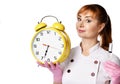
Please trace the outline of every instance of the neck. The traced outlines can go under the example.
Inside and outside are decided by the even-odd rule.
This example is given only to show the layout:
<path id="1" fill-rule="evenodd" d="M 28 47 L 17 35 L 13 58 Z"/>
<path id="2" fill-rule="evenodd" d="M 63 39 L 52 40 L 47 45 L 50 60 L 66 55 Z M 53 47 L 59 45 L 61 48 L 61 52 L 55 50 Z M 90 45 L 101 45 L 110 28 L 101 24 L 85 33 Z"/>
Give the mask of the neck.
<path id="1" fill-rule="evenodd" d="M 86 56 L 90 55 L 89 54 L 89 51 L 91 47 L 92 47 L 98 43 L 97 39 L 92 39 L 94 40 L 90 39 L 82 39 L 81 46 L 82 50 L 82 54 Z"/>

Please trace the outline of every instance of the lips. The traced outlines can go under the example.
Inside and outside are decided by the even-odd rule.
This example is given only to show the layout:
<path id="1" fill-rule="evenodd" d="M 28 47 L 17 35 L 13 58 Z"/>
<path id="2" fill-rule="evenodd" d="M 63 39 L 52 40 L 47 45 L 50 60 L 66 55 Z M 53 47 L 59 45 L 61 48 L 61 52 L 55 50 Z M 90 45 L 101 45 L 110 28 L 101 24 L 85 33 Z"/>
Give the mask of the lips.
<path id="1" fill-rule="evenodd" d="M 78 29 L 78 32 L 81 33 L 85 32 L 85 30 Z"/>

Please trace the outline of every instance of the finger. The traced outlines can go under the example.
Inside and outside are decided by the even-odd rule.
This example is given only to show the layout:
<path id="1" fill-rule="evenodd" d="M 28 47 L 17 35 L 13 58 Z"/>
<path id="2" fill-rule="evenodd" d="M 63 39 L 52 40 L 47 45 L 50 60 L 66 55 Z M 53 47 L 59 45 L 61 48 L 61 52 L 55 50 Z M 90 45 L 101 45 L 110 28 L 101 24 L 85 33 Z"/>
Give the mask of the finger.
<path id="1" fill-rule="evenodd" d="M 105 67 L 112 68 L 110 69 L 114 68 L 114 67 L 111 62 L 107 61 L 108 62 L 103 63 Z"/>
<path id="2" fill-rule="evenodd" d="M 46 60 L 44 66 L 50 69 L 50 66 Z"/>
<path id="3" fill-rule="evenodd" d="M 60 68 L 60 63 L 58 61 L 56 64 L 57 69 L 58 68 Z"/>
<path id="4" fill-rule="evenodd" d="M 120 73 L 116 70 L 114 70 L 108 67 L 104 67 L 104 68 L 107 72 L 107 73 L 113 77 L 114 76 L 120 75 L 118 74 Z"/>
<path id="5" fill-rule="evenodd" d="M 109 61 L 108 61 L 104 63 L 104 66 L 110 68 L 114 70 L 115 69 L 120 69 L 120 66 L 117 64 L 113 62 Z"/>
<path id="6" fill-rule="evenodd" d="M 40 66 L 45 67 L 44 64 L 41 63 L 37 61 L 38 67 Z"/>
<path id="7" fill-rule="evenodd" d="M 55 69 L 56 65 L 54 65 L 51 61 L 50 63 L 51 69 Z"/>
<path id="8" fill-rule="evenodd" d="M 112 73 L 112 72 L 116 70 L 110 67 L 112 66 L 104 65 L 104 69 L 108 72 Z"/>
<path id="9" fill-rule="evenodd" d="M 111 61 L 106 61 L 106 63 L 112 66 L 119 66 L 119 65 Z"/>
<path id="10" fill-rule="evenodd" d="M 58 63 L 57 61 L 56 65 L 60 65 L 59 61 Z"/>

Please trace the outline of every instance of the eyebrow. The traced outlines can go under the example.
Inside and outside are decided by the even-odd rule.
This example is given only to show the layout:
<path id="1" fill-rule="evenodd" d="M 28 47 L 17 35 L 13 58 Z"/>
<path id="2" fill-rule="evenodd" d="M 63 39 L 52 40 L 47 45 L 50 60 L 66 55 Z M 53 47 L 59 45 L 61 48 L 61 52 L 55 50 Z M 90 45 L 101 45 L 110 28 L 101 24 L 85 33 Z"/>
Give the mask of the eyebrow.
<path id="1" fill-rule="evenodd" d="M 92 18 L 92 16 L 85 16 L 85 18 Z M 78 17 L 81 17 L 81 15 L 78 15 Z"/>

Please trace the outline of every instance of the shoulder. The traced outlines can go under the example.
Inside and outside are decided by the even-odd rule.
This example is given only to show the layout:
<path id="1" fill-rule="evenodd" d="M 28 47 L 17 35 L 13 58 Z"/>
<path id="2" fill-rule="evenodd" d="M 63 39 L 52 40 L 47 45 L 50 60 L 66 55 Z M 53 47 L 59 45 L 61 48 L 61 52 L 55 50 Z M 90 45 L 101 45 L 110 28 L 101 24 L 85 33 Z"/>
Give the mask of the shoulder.
<path id="1" fill-rule="evenodd" d="M 111 56 L 110 54 L 109 60 L 116 63 L 116 64 L 120 65 L 120 61 L 119 57 L 114 54 L 112 54 Z"/>
<path id="2" fill-rule="evenodd" d="M 120 60 L 118 56 L 113 53 L 112 54 L 100 47 L 98 51 L 98 53 L 101 55 L 99 57 L 103 60 L 101 61 L 105 61 L 109 60 L 114 62 L 120 65 Z"/>
<path id="3" fill-rule="evenodd" d="M 70 55 L 69 53 L 68 59 L 70 59 L 74 56 L 75 56 L 80 53 L 81 53 L 81 48 L 78 46 L 74 46 L 76 47 L 71 48 Z"/>
<path id="4" fill-rule="evenodd" d="M 76 46 L 72 48 L 70 54 L 81 53 L 81 51 L 82 51 L 80 46 Z"/>
<path id="5" fill-rule="evenodd" d="M 76 46 L 72 48 L 71 49 L 72 53 L 73 52 L 81 48 L 79 47 L 81 46 Z"/>
<path id="6" fill-rule="evenodd" d="M 66 60 L 65 61 L 61 63 L 61 65 L 63 69 L 68 65 L 70 61 L 73 57 L 74 56 L 75 58 L 76 54 L 77 56 L 79 52 L 80 54 L 80 47 L 78 46 L 74 46 L 76 47 L 71 48 L 70 53 Z"/>

